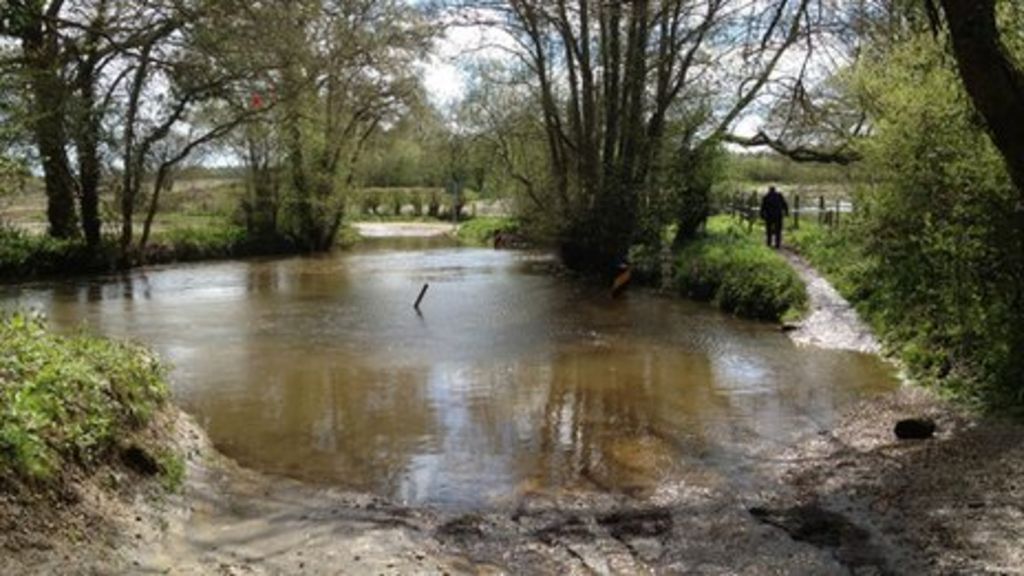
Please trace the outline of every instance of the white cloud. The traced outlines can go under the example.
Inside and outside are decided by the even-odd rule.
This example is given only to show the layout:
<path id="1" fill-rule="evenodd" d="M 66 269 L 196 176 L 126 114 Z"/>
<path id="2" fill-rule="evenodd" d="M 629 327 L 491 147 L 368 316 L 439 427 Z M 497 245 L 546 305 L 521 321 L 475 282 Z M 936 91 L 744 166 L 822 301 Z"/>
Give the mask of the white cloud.
<path id="1" fill-rule="evenodd" d="M 436 42 L 433 52 L 426 61 L 420 64 L 421 77 L 428 94 L 435 105 L 443 107 L 457 103 L 465 94 L 471 81 L 467 66 L 471 62 L 482 59 L 508 58 L 508 53 L 502 49 L 512 46 L 512 41 L 501 29 L 480 25 L 464 25 L 452 25 L 446 31 L 445 35 Z"/>

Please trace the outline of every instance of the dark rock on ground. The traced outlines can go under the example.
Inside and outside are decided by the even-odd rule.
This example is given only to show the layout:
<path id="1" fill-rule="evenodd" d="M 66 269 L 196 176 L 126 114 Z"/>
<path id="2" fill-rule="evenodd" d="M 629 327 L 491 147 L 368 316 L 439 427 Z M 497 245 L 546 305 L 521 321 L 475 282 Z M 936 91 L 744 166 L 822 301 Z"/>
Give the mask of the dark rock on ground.
<path id="1" fill-rule="evenodd" d="M 902 440 L 911 439 L 926 439 L 930 438 L 934 435 L 936 428 L 935 422 L 927 418 L 911 418 L 898 421 L 895 426 L 894 431 L 896 437 Z"/>

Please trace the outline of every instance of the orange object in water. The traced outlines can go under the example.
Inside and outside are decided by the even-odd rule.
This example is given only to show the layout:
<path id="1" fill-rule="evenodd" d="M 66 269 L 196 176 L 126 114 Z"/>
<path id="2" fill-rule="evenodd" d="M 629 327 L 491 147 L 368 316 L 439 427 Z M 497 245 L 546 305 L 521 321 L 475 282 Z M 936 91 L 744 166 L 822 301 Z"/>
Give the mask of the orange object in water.
<path id="1" fill-rule="evenodd" d="M 631 281 L 631 269 L 627 266 L 617 274 L 613 282 L 612 289 L 612 296 L 616 297 L 625 291 Z"/>

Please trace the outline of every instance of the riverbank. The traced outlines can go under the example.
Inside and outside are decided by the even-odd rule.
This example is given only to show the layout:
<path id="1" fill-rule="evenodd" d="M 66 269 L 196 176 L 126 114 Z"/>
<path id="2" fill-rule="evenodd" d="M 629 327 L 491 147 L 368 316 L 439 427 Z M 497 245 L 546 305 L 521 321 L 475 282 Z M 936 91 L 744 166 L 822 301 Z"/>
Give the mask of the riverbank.
<path id="1" fill-rule="evenodd" d="M 76 504 L 33 527 L 4 531 L 0 569 L 5 574 L 142 572 L 200 574 L 336 573 L 367 574 L 595 573 L 600 574 L 672 573 L 729 574 L 1014 573 L 1024 562 L 1024 483 L 1024 428 L 1015 423 L 977 419 L 922 390 L 907 388 L 895 394 L 859 403 L 835 429 L 822 431 L 817 439 L 764 458 L 765 483 L 757 492 L 734 491 L 725 479 L 701 469 L 643 499 L 613 494 L 530 494 L 506 509 L 459 512 L 405 506 L 381 498 L 308 485 L 243 469 L 216 452 L 192 419 L 172 409 L 164 415 L 175 431 L 171 436 L 187 457 L 185 487 L 169 496 L 151 485 L 126 482 L 115 492 L 95 479 L 82 484 Z M 931 416 L 940 428 L 932 441 L 900 442 L 891 434 L 892 423 L 908 414 Z"/>
<path id="2" fill-rule="evenodd" d="M 735 454 L 757 470 L 740 478 L 710 463 L 706 449 L 672 448 L 653 436 L 619 425 L 607 456 L 636 477 L 668 478 L 645 490 L 631 490 L 629 482 L 608 486 L 600 468 L 590 468 L 583 483 L 556 486 L 527 480 L 495 505 L 440 508 L 416 505 L 304 483 L 246 469 L 218 453 L 199 425 L 170 406 L 157 417 L 175 431 L 158 437 L 185 459 L 181 489 L 172 492 L 115 462 L 78 484 L 64 499 L 23 503 L 17 515 L 6 507 L 0 517 L 7 519 L 0 573 L 125 573 L 266 574 L 289 573 L 525 573 L 737 573 L 926 573 L 1012 571 L 1018 557 L 1022 523 L 1020 479 L 1022 434 L 1016 424 L 980 418 L 919 389 L 905 388 L 895 394 L 869 399 L 853 407 L 837 425 L 818 425 L 818 435 L 789 447 L 769 442 Z M 921 415 L 933 418 L 940 428 L 935 439 L 910 443 L 897 441 L 891 431 L 898 418 Z M 389 403 L 371 414 L 387 423 L 402 406 Z M 739 442 L 749 442 L 734 419 L 721 430 Z M 602 329 L 600 355 L 609 354 L 617 341 Z M 573 395 L 592 389 L 597 372 L 590 372 Z M 339 404 L 367 413 L 356 395 Z M 785 348 L 791 348 L 774 330 L 756 327 Z M 160 291 L 147 304 L 152 325 Z M 428 322 L 453 315 L 451 310 L 427 316 Z M 301 439 L 275 427 L 272 436 Z M 668 477 L 650 473 L 666 466 L 674 471 Z M 303 349 L 303 362 L 312 362 L 309 349 Z M 612 306 L 603 298 L 595 312 Z M 637 405 L 638 412 L 651 413 L 651 406 Z M 337 390 L 348 390 L 352 383 L 343 380 Z M 294 406 L 282 395 L 275 403 Z M 643 305 L 638 294 L 627 304 Z M 259 434 L 249 419 L 247 433 Z M 495 424 L 510 421 L 498 413 Z M 49 514 L 59 502 L 61 515 Z M 215 361 L 225 363 L 227 349 Z M 562 414 L 557 403 L 549 413 Z M 301 442 L 286 449 L 301 451 Z M 265 306 L 249 306 L 248 314 Z"/>
<path id="3" fill-rule="evenodd" d="M 143 252 L 124 256 L 120 247 L 113 239 L 106 239 L 98 246 L 89 248 L 82 239 L 58 240 L 41 233 L 19 228 L 0 226 L 0 283 L 12 283 L 78 276 L 100 275 L 150 266 L 180 263 L 293 255 L 305 253 L 294 242 L 282 235 L 263 238 L 250 237 L 243 228 L 225 221 L 212 221 L 208 226 L 161 229 Z M 355 226 L 345 226 L 339 231 L 335 246 L 339 248 L 349 248 L 362 238 Z"/>

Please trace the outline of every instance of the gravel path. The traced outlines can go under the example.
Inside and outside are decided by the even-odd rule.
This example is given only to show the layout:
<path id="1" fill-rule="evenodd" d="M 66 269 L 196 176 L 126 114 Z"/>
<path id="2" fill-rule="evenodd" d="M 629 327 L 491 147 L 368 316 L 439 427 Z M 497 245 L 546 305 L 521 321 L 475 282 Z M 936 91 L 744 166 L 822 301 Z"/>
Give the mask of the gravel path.
<path id="1" fill-rule="evenodd" d="M 863 322 L 850 304 L 804 259 L 791 251 L 786 250 L 781 253 L 799 275 L 806 285 L 809 299 L 809 313 L 799 324 L 798 328 L 789 332 L 790 337 L 798 344 L 817 346 L 823 348 L 854 351 L 869 354 L 878 354 L 882 349 L 869 327 Z"/>

